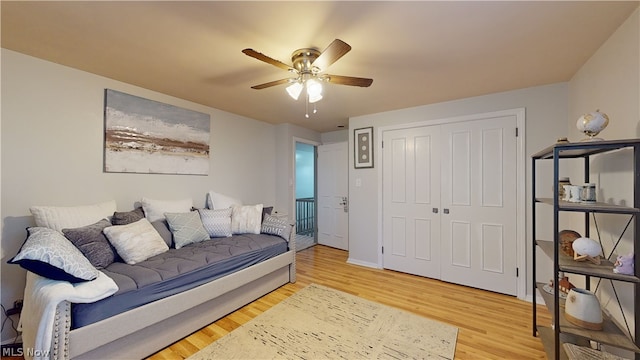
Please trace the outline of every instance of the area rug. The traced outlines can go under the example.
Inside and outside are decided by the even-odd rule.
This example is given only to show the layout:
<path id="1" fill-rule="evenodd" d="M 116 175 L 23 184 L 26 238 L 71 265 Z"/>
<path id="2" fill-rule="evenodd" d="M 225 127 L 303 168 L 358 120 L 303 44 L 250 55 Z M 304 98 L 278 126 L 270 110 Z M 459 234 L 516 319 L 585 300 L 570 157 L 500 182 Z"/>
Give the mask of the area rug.
<path id="1" fill-rule="evenodd" d="M 441 359 L 453 359 L 458 331 L 455 327 L 326 287 L 313 284 L 306 287 L 187 359 L 190 360 L 219 359 Z"/>

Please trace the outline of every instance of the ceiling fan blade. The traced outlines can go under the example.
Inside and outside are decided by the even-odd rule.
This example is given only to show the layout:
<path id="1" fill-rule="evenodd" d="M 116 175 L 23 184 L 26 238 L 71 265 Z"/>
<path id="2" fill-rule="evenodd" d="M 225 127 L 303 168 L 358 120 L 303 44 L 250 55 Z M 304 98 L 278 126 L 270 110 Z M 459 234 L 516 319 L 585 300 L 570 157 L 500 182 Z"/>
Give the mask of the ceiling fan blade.
<path id="1" fill-rule="evenodd" d="M 256 89 L 262 89 L 287 83 L 288 83 L 290 79 L 288 78 L 286 79 L 282 79 L 257 85 L 251 87 L 251 88 Z"/>
<path id="2" fill-rule="evenodd" d="M 330 65 L 334 63 L 344 55 L 351 50 L 351 46 L 339 39 L 335 39 L 320 55 L 311 65 L 318 68 L 322 71 L 326 70 Z"/>
<path id="3" fill-rule="evenodd" d="M 364 87 L 369 87 L 372 83 L 374 79 L 364 78 L 352 77 L 348 76 L 332 75 L 327 74 L 326 77 L 328 82 L 341 85 L 357 86 Z"/>
<path id="4" fill-rule="evenodd" d="M 282 69 L 290 71 L 294 71 L 294 69 L 290 66 L 284 63 L 267 56 L 252 49 L 248 48 L 241 51 L 243 52 L 243 53 L 249 56 L 269 64 L 273 65 Z"/>

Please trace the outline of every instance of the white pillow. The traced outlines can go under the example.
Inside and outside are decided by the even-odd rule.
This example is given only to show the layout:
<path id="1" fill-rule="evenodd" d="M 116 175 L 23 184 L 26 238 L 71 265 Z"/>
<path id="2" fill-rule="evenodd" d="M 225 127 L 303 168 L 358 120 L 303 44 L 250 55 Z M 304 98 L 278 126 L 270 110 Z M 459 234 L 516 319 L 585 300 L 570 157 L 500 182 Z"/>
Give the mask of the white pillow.
<path id="1" fill-rule="evenodd" d="M 77 228 L 93 224 L 105 218 L 110 218 L 116 210 L 116 204 L 115 200 L 109 201 L 92 205 L 76 206 L 34 206 L 30 207 L 30 211 L 34 217 L 37 227 L 44 227 L 60 231 L 65 228 Z"/>
<path id="2" fill-rule="evenodd" d="M 211 238 L 220 237 L 228 237 L 232 236 L 231 224 L 232 208 L 225 209 L 216 210 L 206 209 L 198 209 L 204 227 Z"/>
<path id="3" fill-rule="evenodd" d="M 108 227 L 103 230 L 109 241 L 116 249 L 118 253 L 126 263 L 132 265 L 169 250 L 169 248 L 160 235 L 147 219 L 143 218 L 136 222 L 125 225 L 116 225 Z"/>
<path id="4" fill-rule="evenodd" d="M 157 200 L 142 197 L 141 203 L 146 218 L 151 222 L 161 220 L 165 220 L 165 213 L 182 213 L 191 211 L 194 202 L 189 198 L 178 200 Z"/>
<path id="5" fill-rule="evenodd" d="M 257 205 L 234 205 L 232 208 L 232 219 L 231 226 L 233 234 L 242 234 L 244 233 L 259 234 L 261 230 L 263 204 L 259 204 Z"/>
<path id="6" fill-rule="evenodd" d="M 243 205 L 242 201 L 222 194 L 211 191 L 209 191 L 207 195 L 207 208 L 216 210 L 230 208 L 234 205 Z"/>

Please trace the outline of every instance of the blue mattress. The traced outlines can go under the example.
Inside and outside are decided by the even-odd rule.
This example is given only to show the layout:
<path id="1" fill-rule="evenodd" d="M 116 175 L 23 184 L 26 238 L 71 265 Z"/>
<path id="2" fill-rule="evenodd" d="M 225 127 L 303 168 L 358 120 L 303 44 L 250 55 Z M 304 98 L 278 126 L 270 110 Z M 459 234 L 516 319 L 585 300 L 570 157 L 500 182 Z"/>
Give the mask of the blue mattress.
<path id="1" fill-rule="evenodd" d="M 179 249 L 174 249 L 134 265 L 118 262 L 110 265 L 102 271 L 117 283 L 119 290 L 112 296 L 96 302 L 87 304 L 72 304 L 72 329 L 82 327 L 143 305 L 190 289 L 284 253 L 288 251 L 288 243 L 281 237 L 263 234 L 241 234 L 226 238 L 217 238 L 207 241 L 188 245 Z"/>

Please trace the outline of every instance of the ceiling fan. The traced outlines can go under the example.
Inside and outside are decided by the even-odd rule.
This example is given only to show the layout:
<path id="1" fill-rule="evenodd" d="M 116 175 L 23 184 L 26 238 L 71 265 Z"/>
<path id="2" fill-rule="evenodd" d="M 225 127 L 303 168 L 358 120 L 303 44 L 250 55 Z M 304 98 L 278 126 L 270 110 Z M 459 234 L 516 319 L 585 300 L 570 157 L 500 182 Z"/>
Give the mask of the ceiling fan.
<path id="1" fill-rule="evenodd" d="M 252 86 L 253 89 L 262 89 L 283 84 L 289 84 L 287 91 L 291 97 L 297 100 L 304 88 L 307 90 L 307 103 L 314 103 L 322 99 L 322 87 L 321 82 L 326 82 L 341 85 L 367 87 L 372 84 L 373 79 L 328 74 L 324 73 L 327 68 L 351 50 L 351 46 L 339 39 L 335 39 L 325 50 L 321 52 L 315 48 L 304 48 L 294 51 L 291 58 L 293 66 L 291 66 L 249 48 L 242 50 L 243 53 L 256 59 L 288 71 L 295 75 L 293 78 L 287 78 Z M 307 112 L 306 117 L 309 117 Z"/>

